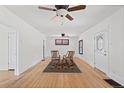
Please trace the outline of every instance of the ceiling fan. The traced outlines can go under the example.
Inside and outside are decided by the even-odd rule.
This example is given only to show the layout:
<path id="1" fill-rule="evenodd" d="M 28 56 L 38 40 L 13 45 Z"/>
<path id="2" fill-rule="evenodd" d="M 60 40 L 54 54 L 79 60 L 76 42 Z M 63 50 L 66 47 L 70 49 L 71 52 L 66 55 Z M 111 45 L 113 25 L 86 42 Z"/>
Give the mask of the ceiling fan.
<path id="1" fill-rule="evenodd" d="M 78 5 L 73 7 L 69 7 L 69 5 L 55 5 L 55 8 L 49 8 L 41 6 L 37 7 L 40 9 L 52 11 L 55 11 L 56 12 L 56 16 L 65 17 L 71 21 L 74 19 L 74 18 L 69 15 L 68 12 L 71 12 L 85 9 L 86 7 L 86 5 Z"/>

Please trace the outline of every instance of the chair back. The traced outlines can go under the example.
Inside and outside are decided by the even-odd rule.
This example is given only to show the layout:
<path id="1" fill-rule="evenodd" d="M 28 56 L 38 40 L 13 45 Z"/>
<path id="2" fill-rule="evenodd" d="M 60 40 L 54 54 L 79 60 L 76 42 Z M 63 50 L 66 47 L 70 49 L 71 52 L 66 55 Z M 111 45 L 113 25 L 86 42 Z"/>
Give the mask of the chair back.
<path id="1" fill-rule="evenodd" d="M 69 58 L 73 58 L 75 51 L 68 51 L 67 54 L 68 59 Z"/>
<path id="2" fill-rule="evenodd" d="M 51 53 L 51 57 L 54 58 L 58 57 L 59 55 L 59 51 L 57 50 L 52 50 Z"/>

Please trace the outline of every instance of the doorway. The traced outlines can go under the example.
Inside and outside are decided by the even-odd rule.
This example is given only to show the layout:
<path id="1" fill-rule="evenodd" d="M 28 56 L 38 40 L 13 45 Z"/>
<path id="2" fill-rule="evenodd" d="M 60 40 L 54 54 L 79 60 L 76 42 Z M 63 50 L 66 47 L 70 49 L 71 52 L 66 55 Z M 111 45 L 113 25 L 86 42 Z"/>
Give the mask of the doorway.
<path id="1" fill-rule="evenodd" d="M 17 35 L 16 37 L 16 32 L 9 32 L 14 30 L 6 28 L 4 28 L 0 27 L 3 29 L 0 29 L 0 81 L 8 80 L 15 75 L 17 75 L 16 73 L 17 69 L 16 65 L 17 59 L 17 53 L 16 49 L 17 51 L 17 45 L 16 47 L 17 43 L 15 42 L 19 39 L 16 39 Z M 14 55 L 16 56 L 13 56 Z"/>
<path id="2" fill-rule="evenodd" d="M 15 71 L 16 67 L 17 57 L 17 33 L 15 32 L 8 32 L 8 70 L 11 71 Z"/>
<path id="3" fill-rule="evenodd" d="M 43 57 L 42 61 L 45 61 L 45 41 L 44 39 L 42 45 L 43 43 Z"/>
<path id="4" fill-rule="evenodd" d="M 106 74 L 107 74 L 109 69 L 109 67 L 108 69 L 109 65 L 108 54 L 109 56 L 108 47 L 108 38 L 109 40 L 108 35 L 108 31 L 106 30 L 104 30 L 100 32 L 96 34 L 95 33 L 94 41 L 95 39 L 94 44 L 94 48 L 95 46 L 94 51 L 94 67 L 100 70 Z"/>

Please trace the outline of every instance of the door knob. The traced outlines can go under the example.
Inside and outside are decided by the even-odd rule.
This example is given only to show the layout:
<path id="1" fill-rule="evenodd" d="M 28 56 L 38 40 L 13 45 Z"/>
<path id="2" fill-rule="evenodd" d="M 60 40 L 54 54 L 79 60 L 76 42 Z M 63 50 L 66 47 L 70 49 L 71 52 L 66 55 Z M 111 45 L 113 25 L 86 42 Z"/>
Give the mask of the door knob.
<path id="1" fill-rule="evenodd" d="M 104 50 L 104 56 L 108 55 L 107 54 L 107 51 Z"/>

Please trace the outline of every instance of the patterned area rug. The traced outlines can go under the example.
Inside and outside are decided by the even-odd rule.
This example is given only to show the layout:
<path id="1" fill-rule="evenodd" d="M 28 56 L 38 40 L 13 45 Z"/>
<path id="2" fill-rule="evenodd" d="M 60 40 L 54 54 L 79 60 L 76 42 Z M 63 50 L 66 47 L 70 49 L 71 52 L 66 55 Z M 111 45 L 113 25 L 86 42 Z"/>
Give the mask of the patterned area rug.
<path id="1" fill-rule="evenodd" d="M 56 63 L 54 62 L 50 62 L 46 68 L 45 68 L 43 72 L 47 72 L 56 73 L 81 73 L 81 72 L 77 65 L 73 62 L 73 65 L 69 65 L 68 63 L 61 64 L 60 62 Z"/>

